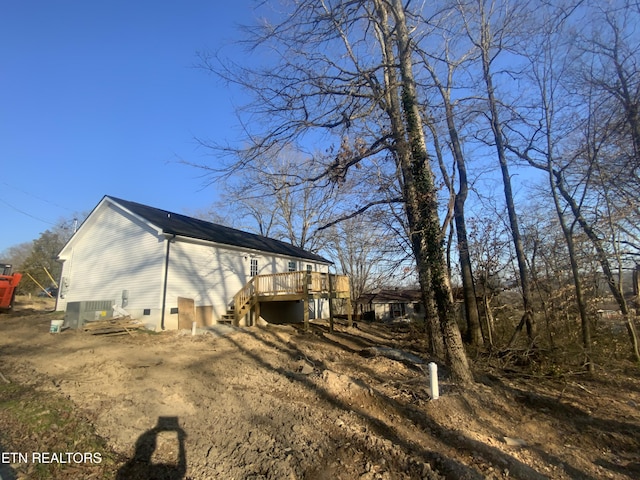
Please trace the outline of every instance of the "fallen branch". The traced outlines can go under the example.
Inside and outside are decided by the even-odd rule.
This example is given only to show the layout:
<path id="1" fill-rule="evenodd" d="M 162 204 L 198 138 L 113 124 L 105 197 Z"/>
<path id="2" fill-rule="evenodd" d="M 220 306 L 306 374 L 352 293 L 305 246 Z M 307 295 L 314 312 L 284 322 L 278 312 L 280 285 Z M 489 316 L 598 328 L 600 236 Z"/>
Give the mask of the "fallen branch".
<path id="1" fill-rule="evenodd" d="M 571 382 L 571 384 L 578 387 L 586 392 L 591 395 L 594 395 L 592 391 L 591 391 L 585 387 L 576 382 Z"/>
<path id="2" fill-rule="evenodd" d="M 360 353 L 362 356 L 369 357 L 381 356 L 413 366 L 424 364 L 423 359 L 411 353 L 388 347 L 369 347 L 361 350 Z"/>

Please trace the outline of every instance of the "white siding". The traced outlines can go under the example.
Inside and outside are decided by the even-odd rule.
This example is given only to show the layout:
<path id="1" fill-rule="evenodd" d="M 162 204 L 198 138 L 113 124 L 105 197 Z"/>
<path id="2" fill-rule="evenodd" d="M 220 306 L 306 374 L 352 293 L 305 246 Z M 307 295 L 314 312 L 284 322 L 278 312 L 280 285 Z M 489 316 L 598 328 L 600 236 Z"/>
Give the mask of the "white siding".
<path id="1" fill-rule="evenodd" d="M 226 312 L 228 303 L 244 284 L 244 279 L 248 276 L 249 262 L 243 259 L 244 255 L 241 251 L 217 247 L 210 245 L 191 243 L 179 240 L 172 244 L 170 253 L 167 298 L 167 309 L 177 306 L 177 297 L 192 298 L 197 306 L 213 306 L 213 319 L 217 320 Z"/>
<path id="2" fill-rule="evenodd" d="M 185 239 L 177 239 L 171 246 L 169 264 L 169 272 L 167 296 L 167 312 L 176 307 L 178 297 L 192 298 L 197 306 L 213 306 L 213 320 L 217 321 L 225 313 L 233 298 L 251 278 L 250 271 L 251 259 L 258 261 L 258 274 L 287 273 L 289 261 L 295 260 L 298 266 L 306 268 L 306 264 L 313 264 L 313 271 L 327 271 L 326 265 L 263 253 L 226 246 L 199 243 Z M 166 328 L 177 328 L 177 315 L 166 316 Z"/>
<path id="3" fill-rule="evenodd" d="M 166 244 L 163 237 L 144 223 L 107 204 L 103 204 L 94 214 L 91 221 L 65 249 L 61 258 L 63 262 L 62 278 L 67 282 L 64 292 L 64 298 L 59 301 L 57 309 L 65 309 L 67 302 L 97 300 L 112 300 L 120 306 L 123 290 L 128 290 L 128 304 L 126 309 L 130 311 L 148 309 L 157 311 L 161 306 L 161 295 L 163 280 L 164 248 Z"/>

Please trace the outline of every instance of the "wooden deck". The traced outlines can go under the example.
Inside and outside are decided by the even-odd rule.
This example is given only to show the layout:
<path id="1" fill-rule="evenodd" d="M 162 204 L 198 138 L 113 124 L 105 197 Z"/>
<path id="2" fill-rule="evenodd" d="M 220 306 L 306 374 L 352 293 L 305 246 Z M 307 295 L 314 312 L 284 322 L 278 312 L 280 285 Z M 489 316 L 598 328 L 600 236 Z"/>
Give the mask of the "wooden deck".
<path id="1" fill-rule="evenodd" d="M 237 326 L 242 318 L 254 309 L 254 315 L 259 316 L 259 310 L 260 302 L 285 301 L 302 300 L 304 304 L 304 319 L 305 327 L 308 327 L 308 303 L 310 299 L 321 298 L 331 299 L 342 298 L 347 299 L 347 309 L 349 317 L 349 324 L 351 324 L 350 286 L 348 276 L 317 272 L 296 271 L 292 272 L 254 276 L 233 298 L 233 322 Z M 329 300 L 330 317 L 331 325 L 333 325 L 333 315 L 332 302 Z"/>

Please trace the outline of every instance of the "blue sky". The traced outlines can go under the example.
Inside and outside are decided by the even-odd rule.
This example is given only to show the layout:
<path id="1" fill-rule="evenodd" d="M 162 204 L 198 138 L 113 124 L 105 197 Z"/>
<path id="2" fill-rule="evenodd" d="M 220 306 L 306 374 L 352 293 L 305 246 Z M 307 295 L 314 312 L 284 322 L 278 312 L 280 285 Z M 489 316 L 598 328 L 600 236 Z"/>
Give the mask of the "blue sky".
<path id="1" fill-rule="evenodd" d="M 248 23 L 253 16 L 252 1 L 217 2 L 212 0 L 152 1 L 9 0 L 0 4 L 0 252 L 13 245 L 33 240 L 61 219 L 93 208 L 106 194 L 182 213 L 193 213 L 210 205 L 216 198 L 216 186 L 204 188 L 200 170 L 180 164 L 180 159 L 198 163 L 215 161 L 196 143 L 196 137 L 220 141 L 235 140 L 234 104 L 242 101 L 218 80 L 197 67 L 197 51 L 214 51 L 238 38 L 237 23 Z"/>

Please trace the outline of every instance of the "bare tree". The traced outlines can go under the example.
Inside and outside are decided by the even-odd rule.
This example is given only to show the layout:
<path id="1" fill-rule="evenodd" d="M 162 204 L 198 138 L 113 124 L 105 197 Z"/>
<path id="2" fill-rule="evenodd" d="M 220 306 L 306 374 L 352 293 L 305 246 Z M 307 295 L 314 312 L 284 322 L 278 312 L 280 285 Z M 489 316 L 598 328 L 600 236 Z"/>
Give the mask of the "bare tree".
<path id="1" fill-rule="evenodd" d="M 22 268 L 22 265 L 27 258 L 31 252 L 33 247 L 33 242 L 24 242 L 19 244 L 9 247 L 2 252 L 0 252 L 0 258 L 3 263 L 8 263 L 13 265 L 14 270 Z"/>
<path id="2" fill-rule="evenodd" d="M 237 65 L 212 62 L 207 64 L 228 80 L 246 86 L 255 96 L 256 101 L 251 104 L 254 121 L 262 118 L 269 122 L 261 132 L 252 131 L 248 136 L 249 144 L 241 151 L 233 149 L 236 156 L 226 173 L 253 163 L 266 152 L 302 140 L 315 131 L 340 137 L 340 146 L 336 153 L 329 149 L 324 157 L 314 157 L 315 165 L 322 165 L 325 169 L 315 176 L 303 171 L 290 172 L 290 178 L 299 184 L 324 182 L 338 185 L 372 173 L 372 163 L 384 161 L 390 178 L 395 171 L 401 195 L 400 199 L 404 204 L 410 237 L 425 304 L 436 303 L 440 327 L 431 333 L 442 337 L 446 350 L 446 360 L 453 374 L 463 383 L 472 379 L 457 324 L 443 248 L 438 211 L 437 193 L 424 138 L 424 118 L 419 110 L 424 106 L 417 93 L 412 56 L 415 50 L 407 21 L 405 7 L 399 0 L 326 1 L 318 2 L 308 0 L 294 3 L 282 18 L 253 30 L 253 47 L 275 46 L 277 61 L 261 70 L 243 68 Z M 351 211 L 361 213 L 389 201 L 381 191 L 370 191 L 353 202 Z"/>
<path id="3" fill-rule="evenodd" d="M 438 27 L 443 38 L 441 47 L 433 50 L 436 54 L 420 48 L 419 53 L 432 81 L 440 95 L 447 133 L 446 142 L 449 146 L 453 157 L 458 175 L 458 192 L 454 193 L 453 178 L 449 178 L 443 166 L 443 161 L 439 158 L 444 181 L 452 193 L 451 206 L 455 226 L 458 254 L 464 301 L 468 340 L 473 345 L 478 345 L 482 343 L 482 337 L 472 268 L 469 250 L 465 211 L 465 203 L 467 199 L 469 190 L 469 183 L 465 156 L 463 152 L 462 141 L 457 124 L 459 116 L 455 113 L 456 103 L 452 98 L 452 90 L 455 86 L 454 79 L 457 70 L 464 68 L 465 63 L 472 59 L 474 53 L 472 48 L 468 48 L 460 54 L 458 59 L 451 58 L 452 54 L 451 42 L 448 37 L 456 26 L 448 22 Z M 434 144 L 438 153 L 437 134 L 433 128 Z M 440 64 L 444 70 L 442 81 L 436 64 Z"/>
<path id="4" fill-rule="evenodd" d="M 584 71 L 583 80 L 593 88 L 602 96 L 608 99 L 615 105 L 617 112 L 611 119 L 610 127 L 618 134 L 629 140 L 630 149 L 625 152 L 626 162 L 637 182 L 639 178 L 640 158 L 640 44 L 637 28 L 640 15 L 636 5 L 626 0 L 604 3 L 594 1 L 591 20 L 598 28 L 594 28 L 588 36 L 583 36 L 581 45 L 583 50 L 588 54 L 589 68 Z"/>
<path id="5" fill-rule="evenodd" d="M 560 3 L 542 10 L 519 50 L 520 55 L 528 60 L 525 79 L 530 82 L 528 91 L 531 97 L 528 107 L 520 107 L 520 124 L 513 123 L 507 127 L 522 144 L 520 149 L 511 144 L 506 144 L 507 148 L 529 163 L 547 174 L 548 185 L 559 226 L 565 241 L 572 274 L 576 301 L 580 318 L 584 351 L 586 359 L 585 364 L 589 371 L 593 371 L 593 363 L 591 359 L 591 330 L 587 312 L 587 308 L 574 239 L 575 219 L 572 223 L 567 217 L 564 203 L 558 191 L 554 173 L 562 162 L 562 140 L 570 136 L 576 128 L 576 123 L 567 120 L 575 112 L 568 82 L 572 64 L 576 57 L 567 35 L 567 26 L 570 15 L 575 11 L 576 3 Z"/>
<path id="6" fill-rule="evenodd" d="M 243 176 L 226 181 L 221 200 L 216 204 L 215 213 L 225 223 L 231 224 L 235 227 L 253 231 L 261 235 L 279 239 L 313 252 L 320 252 L 326 243 L 326 233 L 320 228 L 328 223 L 335 215 L 340 201 L 347 198 L 347 188 L 324 188 L 312 184 L 296 182 L 291 173 L 305 168 L 310 160 L 289 148 L 274 156 L 265 155 L 243 169 Z"/>
<path id="7" fill-rule="evenodd" d="M 350 277 L 352 301 L 358 299 L 362 294 L 389 284 L 392 280 L 399 264 L 403 262 L 402 253 L 394 249 L 394 240 L 388 233 L 384 231 L 380 224 L 365 216 L 359 216 L 340 222 L 328 229 L 327 242 L 324 250 L 328 252 L 329 258 L 335 259 L 337 267 L 341 273 Z"/>
<path id="8" fill-rule="evenodd" d="M 505 199 L 517 262 L 524 309 L 524 314 L 510 342 L 512 344 L 518 332 L 526 325 L 529 341 L 533 343 L 536 335 L 532 296 L 527 261 L 525 256 L 515 204 L 505 138 L 503 130 L 504 126 L 500 116 L 499 101 L 494 83 L 494 64 L 500 53 L 505 50 L 510 35 L 513 35 L 517 28 L 517 22 L 523 22 L 526 17 L 522 7 L 518 7 L 507 0 L 476 0 L 474 7 L 458 1 L 458 10 L 464 21 L 466 33 L 480 53 L 482 76 L 486 97 L 486 113 L 501 172 Z"/>
<path id="9" fill-rule="evenodd" d="M 573 146 L 567 148 L 565 163 L 550 170 L 557 190 L 565 201 L 578 224 L 591 243 L 612 295 L 619 307 L 626 325 L 634 357 L 640 361 L 640 352 L 636 330 L 623 289 L 622 272 L 625 267 L 620 241 L 622 235 L 633 245 L 635 225 L 625 226 L 627 215 L 633 211 L 639 184 L 637 146 L 638 108 L 640 104 L 640 85 L 637 68 L 640 52 L 640 42 L 633 33 L 638 15 L 637 9 L 623 1 L 609 5 L 595 4 L 587 13 L 597 26 L 592 34 L 581 39 L 582 66 L 577 90 L 581 103 L 585 105 Z M 582 192 L 580 197 L 575 192 Z"/>

